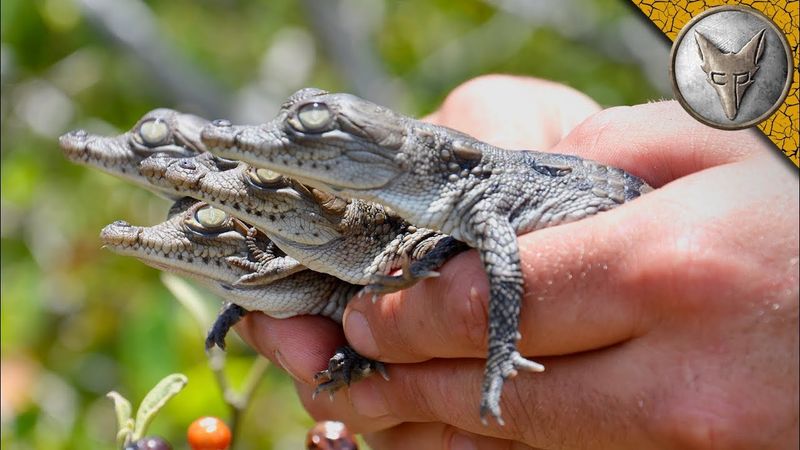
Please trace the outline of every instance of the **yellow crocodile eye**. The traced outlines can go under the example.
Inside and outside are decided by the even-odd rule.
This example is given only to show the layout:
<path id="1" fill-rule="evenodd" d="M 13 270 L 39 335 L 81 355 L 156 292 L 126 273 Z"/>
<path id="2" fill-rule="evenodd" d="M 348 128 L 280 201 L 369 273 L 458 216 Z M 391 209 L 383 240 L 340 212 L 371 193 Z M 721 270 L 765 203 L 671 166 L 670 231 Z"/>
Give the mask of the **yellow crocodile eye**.
<path id="1" fill-rule="evenodd" d="M 195 219 L 202 227 L 209 229 L 214 229 L 219 228 L 226 224 L 228 218 L 228 214 L 221 210 L 210 206 L 205 206 L 198 209 L 195 213 Z"/>
<path id="2" fill-rule="evenodd" d="M 332 119 L 332 115 L 326 104 L 317 102 L 309 103 L 301 107 L 297 114 L 298 119 L 305 129 L 305 131 L 314 132 L 321 131 L 327 128 Z"/>
<path id="3" fill-rule="evenodd" d="M 271 170 L 262 168 L 251 168 L 246 172 L 252 184 L 258 187 L 269 188 L 283 185 L 283 176 Z"/>
<path id="4" fill-rule="evenodd" d="M 282 176 L 275 172 L 268 169 L 262 168 L 258 168 L 255 172 L 256 176 L 260 182 L 265 183 L 274 183 L 281 180 Z"/>
<path id="5" fill-rule="evenodd" d="M 162 119 L 154 119 L 142 123 L 138 131 L 141 138 L 146 145 L 152 146 L 164 143 L 169 134 L 169 127 Z"/>

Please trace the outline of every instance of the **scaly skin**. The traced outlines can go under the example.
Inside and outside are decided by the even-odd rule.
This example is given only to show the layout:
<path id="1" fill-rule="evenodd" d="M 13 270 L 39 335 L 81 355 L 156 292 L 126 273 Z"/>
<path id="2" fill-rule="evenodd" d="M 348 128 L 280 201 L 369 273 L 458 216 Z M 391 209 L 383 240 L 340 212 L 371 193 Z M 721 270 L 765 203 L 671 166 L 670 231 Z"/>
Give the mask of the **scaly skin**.
<path id="1" fill-rule="evenodd" d="M 101 239 L 105 247 L 119 254 L 133 256 L 154 267 L 196 279 L 221 296 L 250 310 L 258 310 L 277 318 L 285 318 L 300 314 L 320 314 L 341 322 L 341 317 L 347 298 L 330 301 L 332 293 L 347 285 L 333 277 L 305 270 L 257 286 L 235 287 L 234 283 L 248 271 L 232 261 L 250 258 L 251 250 L 247 243 L 249 226 L 221 212 L 219 225 L 212 227 L 203 224 L 198 218 L 201 210 L 209 207 L 201 202 L 181 200 L 181 204 L 190 206 L 173 208 L 172 215 L 166 222 L 150 227 L 138 227 L 119 221 L 105 227 L 101 233 Z M 259 245 L 263 249 L 271 248 L 269 240 L 262 235 L 256 235 Z M 281 257 L 276 252 L 273 257 Z"/>
<path id="2" fill-rule="evenodd" d="M 487 272 L 490 287 L 488 355 L 483 384 L 480 413 L 484 421 L 489 413 L 502 424 L 499 403 L 504 380 L 517 374 L 517 370 L 542 371 L 544 367 L 522 357 L 516 349 L 518 321 L 523 285 L 516 235 L 581 219 L 618 206 L 651 189 L 642 180 L 621 170 L 574 156 L 500 149 L 455 130 L 418 121 L 349 94 L 332 94 L 310 87 L 299 91 L 288 99 L 275 119 L 260 126 L 234 126 L 220 121 L 203 129 L 201 137 L 208 150 L 223 157 L 239 159 L 255 166 L 277 171 L 310 186 L 344 196 L 375 202 L 389 207 L 413 224 L 447 233 L 477 249 Z"/>
<path id="3" fill-rule="evenodd" d="M 208 203 L 251 224 L 264 233 L 290 257 L 312 270 L 329 274 L 354 284 L 380 283 L 371 291 L 386 291 L 406 286 L 418 279 L 429 275 L 450 256 L 465 248 L 451 238 L 428 229 L 413 227 L 394 213 L 379 205 L 358 200 L 344 200 L 315 189 L 310 189 L 295 181 L 264 169 L 257 170 L 243 163 L 231 168 L 218 166 L 219 159 L 208 153 L 190 158 L 178 158 L 167 155 L 157 155 L 140 162 L 140 172 L 151 184 L 180 196 L 190 196 Z M 405 269 L 403 278 L 379 277 L 414 261 L 418 261 L 441 243 L 438 255 Z"/>
<path id="4" fill-rule="evenodd" d="M 205 151 L 198 134 L 208 121 L 200 117 L 163 108 L 147 112 L 131 130 L 116 137 L 108 137 L 90 134 L 83 130 L 75 130 L 61 136 L 59 142 L 64 154 L 70 161 L 99 169 L 104 172 L 122 178 L 170 199 L 177 199 L 174 193 L 152 185 L 139 174 L 138 165 L 142 160 L 156 153 L 164 153 L 176 157 L 193 156 Z"/>
<path id="5" fill-rule="evenodd" d="M 326 316 L 341 324 L 342 316 L 346 303 L 361 288 L 328 275 L 306 270 L 256 286 L 235 286 L 236 281 L 247 272 L 239 265 L 228 263 L 233 258 L 247 259 L 253 252 L 247 240 L 254 235 L 258 249 L 267 252 L 272 247 L 268 239 L 261 234 L 252 234 L 248 225 L 201 202 L 184 199 L 174 205 L 166 222 L 150 227 L 138 227 L 119 221 L 106 226 L 100 234 L 104 246 L 119 254 L 132 256 L 153 267 L 193 278 L 232 304 L 224 308 L 209 334 L 206 344 L 224 346 L 224 337 L 230 327 L 243 316 L 245 310 L 257 310 L 276 318 L 285 318 L 305 314 Z M 348 348 L 341 348 L 331 359 L 328 369 L 317 375 L 321 382 L 317 391 L 334 391 L 376 371 L 385 374 L 382 364 L 362 357 Z"/>

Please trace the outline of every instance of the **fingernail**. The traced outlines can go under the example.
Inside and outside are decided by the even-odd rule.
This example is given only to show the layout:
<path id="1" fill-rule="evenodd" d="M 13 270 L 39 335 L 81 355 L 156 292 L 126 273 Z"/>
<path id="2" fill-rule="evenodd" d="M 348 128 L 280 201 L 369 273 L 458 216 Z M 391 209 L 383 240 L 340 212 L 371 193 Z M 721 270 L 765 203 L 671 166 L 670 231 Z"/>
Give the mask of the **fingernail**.
<path id="1" fill-rule="evenodd" d="M 451 450 L 477 450 L 477 446 L 473 438 L 464 434 L 456 432 L 451 436 L 449 448 Z"/>
<path id="2" fill-rule="evenodd" d="M 376 357 L 380 354 L 378 348 L 366 317 L 359 311 L 352 310 L 345 317 L 344 322 L 344 326 L 349 343 L 360 353 L 365 356 L 372 357 Z"/>
<path id="3" fill-rule="evenodd" d="M 389 410 L 385 399 L 371 380 L 355 384 L 350 389 L 350 396 L 353 406 L 357 413 L 369 418 L 377 418 L 389 415 Z"/>
<path id="4" fill-rule="evenodd" d="M 279 366 L 285 371 L 293 378 L 298 381 L 303 381 L 294 371 L 290 365 L 286 362 L 283 356 L 280 352 L 276 350 L 274 354 L 275 359 Z"/>

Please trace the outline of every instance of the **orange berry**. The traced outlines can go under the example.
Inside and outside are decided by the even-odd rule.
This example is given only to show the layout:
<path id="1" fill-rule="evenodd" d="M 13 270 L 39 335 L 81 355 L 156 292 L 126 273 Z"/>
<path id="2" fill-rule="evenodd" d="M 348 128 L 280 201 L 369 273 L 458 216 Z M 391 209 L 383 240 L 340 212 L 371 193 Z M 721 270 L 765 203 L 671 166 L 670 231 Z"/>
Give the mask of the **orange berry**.
<path id="1" fill-rule="evenodd" d="M 228 449 L 232 438 L 231 432 L 228 426 L 222 421 L 215 417 L 201 417 L 193 422 L 188 428 L 187 437 L 188 442 L 193 450 L 224 450 Z"/>

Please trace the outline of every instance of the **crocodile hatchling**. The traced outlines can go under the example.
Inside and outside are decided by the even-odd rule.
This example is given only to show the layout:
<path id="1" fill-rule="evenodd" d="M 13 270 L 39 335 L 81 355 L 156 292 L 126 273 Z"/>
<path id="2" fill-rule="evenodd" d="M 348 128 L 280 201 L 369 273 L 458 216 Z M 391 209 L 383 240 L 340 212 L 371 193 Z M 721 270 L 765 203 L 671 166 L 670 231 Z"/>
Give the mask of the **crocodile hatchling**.
<path id="1" fill-rule="evenodd" d="M 161 107 L 145 114 L 130 131 L 114 137 L 98 136 L 77 129 L 60 137 L 59 142 L 67 158 L 133 182 L 171 200 L 189 196 L 204 200 L 256 226 L 292 255 L 270 259 L 268 263 L 242 277 L 240 283 L 262 283 L 304 269 L 299 261 L 291 256 L 298 256 L 311 268 L 357 284 L 371 284 L 367 291 L 377 293 L 398 290 L 411 285 L 419 279 L 436 275 L 435 270 L 450 257 L 466 248 L 462 243 L 433 231 L 411 227 L 390 211 L 378 205 L 343 200 L 263 170 L 250 169 L 244 164 L 216 157 L 206 152 L 199 138 L 200 129 L 209 123 L 205 118 Z M 384 275 L 410 263 L 401 276 Z M 163 176 L 168 167 L 169 178 Z"/>
<path id="2" fill-rule="evenodd" d="M 481 394 L 480 416 L 485 423 L 489 413 L 502 425 L 499 401 L 505 379 L 516 375 L 518 370 L 541 372 L 545 367 L 521 356 L 517 349 L 519 314 L 523 285 L 516 235 L 543 228 L 575 221 L 618 206 L 652 189 L 639 178 L 621 170 L 575 156 L 501 149 L 452 129 L 419 121 L 352 95 L 305 88 L 290 96 L 273 120 L 257 126 L 235 126 L 226 121 L 216 121 L 204 128 L 200 136 L 208 150 L 222 157 L 236 159 L 292 177 L 304 184 L 341 196 L 363 199 L 387 206 L 414 225 L 441 231 L 477 249 L 486 270 L 490 284 L 488 354 Z"/>
<path id="3" fill-rule="evenodd" d="M 305 314 L 326 316 L 341 324 L 343 311 L 347 303 L 361 287 L 340 280 L 334 277 L 309 270 L 304 270 L 266 284 L 254 286 L 236 286 L 236 282 L 245 272 L 240 265 L 228 263 L 231 258 L 249 258 L 254 253 L 261 253 L 261 257 L 273 255 L 274 248 L 268 239 L 248 225 L 216 208 L 195 200 L 181 199 L 170 209 L 170 216 L 165 222 L 149 227 L 136 227 L 120 220 L 109 225 L 101 231 L 101 239 L 105 247 L 119 254 L 133 256 L 153 267 L 193 278 L 234 305 L 226 307 L 220 316 L 231 321 L 218 320 L 208 337 L 207 346 L 218 345 L 223 348 L 225 334 L 232 324 L 243 315 L 241 310 L 257 310 L 276 318 L 284 318 Z M 386 377 L 385 369 L 381 363 L 362 357 L 348 347 L 340 347 L 330 361 L 328 369 L 317 374 L 318 384 L 316 392 L 327 391 L 331 393 L 343 386 L 348 385 L 377 371 Z"/>

